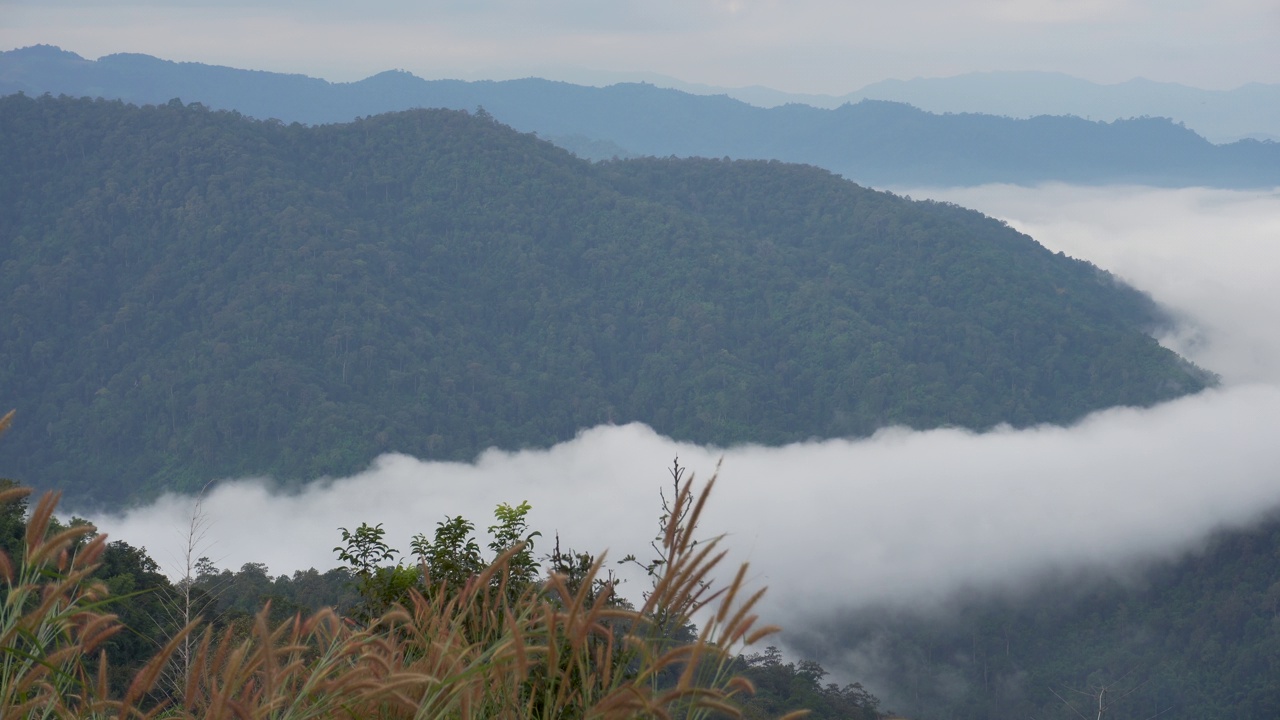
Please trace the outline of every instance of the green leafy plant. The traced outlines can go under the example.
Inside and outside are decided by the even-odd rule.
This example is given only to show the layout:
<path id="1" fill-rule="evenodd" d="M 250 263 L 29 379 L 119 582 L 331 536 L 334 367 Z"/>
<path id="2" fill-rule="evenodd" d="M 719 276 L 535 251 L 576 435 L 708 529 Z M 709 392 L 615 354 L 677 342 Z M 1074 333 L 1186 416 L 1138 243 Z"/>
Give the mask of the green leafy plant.
<path id="1" fill-rule="evenodd" d="M 514 549 L 509 561 L 509 569 L 513 582 L 522 584 L 534 581 L 540 568 L 533 554 L 535 538 L 540 537 L 542 532 L 529 531 L 527 518 L 532 506 L 528 501 L 522 501 L 519 505 L 513 506 L 503 502 L 495 508 L 494 514 L 497 523 L 487 528 L 493 539 L 488 546 L 498 556 Z"/>
<path id="2" fill-rule="evenodd" d="M 272 623 L 269 604 L 256 615 L 247 631 L 234 625 L 221 630 L 197 620 L 177 630 L 119 695 L 108 686 L 108 657 L 98 649 L 122 626 L 104 607 L 113 597 L 91 577 L 105 546 L 105 537 L 84 524 L 61 530 L 54 520 L 58 494 L 45 494 L 26 521 L 23 549 L 16 560 L 0 552 L 0 571 L 6 590 L 0 613 L 0 717 L 11 718 L 309 720 L 319 718 L 441 719 L 504 718 L 586 719 L 739 717 L 738 699 L 751 692 L 751 683 L 732 672 L 737 651 L 775 630 L 759 624 L 753 610 L 763 591 L 747 591 L 745 564 L 720 588 L 714 582 L 725 556 L 717 538 L 695 544 L 691 539 L 715 479 L 697 494 L 690 483 L 680 486 L 661 546 L 665 561 L 642 608 L 618 601 L 603 556 L 579 555 L 574 577 L 556 571 L 537 579 L 526 519 L 528 504 L 498 506 L 491 547 L 499 555 L 484 563 L 467 521 L 452 517 L 439 524 L 435 541 L 414 547 L 427 562 L 456 571 L 455 577 L 420 583 L 417 571 L 397 564 L 380 525 L 344 530 L 339 555 L 388 608 L 360 623 L 329 609 Z M 162 682 L 178 647 L 190 647 L 179 689 Z M 0 506 L 25 499 L 28 489 L 0 490 Z M 700 632 L 671 635 L 666 624 L 689 627 L 697 614 Z M 402 587 L 378 585 L 386 574 L 415 579 Z"/>
<path id="3" fill-rule="evenodd" d="M 355 576 L 357 589 L 364 603 L 356 611 L 356 615 L 363 620 L 373 619 L 385 612 L 395 604 L 403 601 L 408 590 L 419 581 L 418 569 L 397 564 L 386 565 L 399 553 L 388 546 L 384 539 L 385 531 L 380 524 L 373 526 L 363 523 L 353 532 L 340 527 L 343 544 L 334 548 L 340 560 L 348 564 Z"/>
<path id="4" fill-rule="evenodd" d="M 432 583 L 442 583 L 450 587 L 460 587 L 481 570 L 485 564 L 478 545 L 473 536 L 474 524 L 461 516 L 449 517 L 437 524 L 433 540 L 428 540 L 424 534 L 415 535 L 411 543 L 414 552 L 428 574 L 428 581 Z"/>

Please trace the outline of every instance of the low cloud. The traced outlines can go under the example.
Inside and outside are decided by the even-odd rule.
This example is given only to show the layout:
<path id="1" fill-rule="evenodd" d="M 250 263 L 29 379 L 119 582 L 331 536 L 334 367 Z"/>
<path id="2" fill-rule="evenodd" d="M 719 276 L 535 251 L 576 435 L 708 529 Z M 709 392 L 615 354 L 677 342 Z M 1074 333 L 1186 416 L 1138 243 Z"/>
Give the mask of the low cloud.
<path id="1" fill-rule="evenodd" d="M 769 585 L 771 615 L 783 621 L 819 616 L 828 610 L 888 602 L 929 604 L 962 587 L 1000 587 L 1047 569 L 1100 566 L 1119 569 L 1128 561 L 1182 551 L 1221 524 L 1246 524 L 1280 500 L 1274 469 L 1280 462 L 1274 431 L 1280 416 L 1280 391 L 1271 386 L 1244 386 L 1183 399 L 1154 409 L 1117 409 L 1093 415 L 1077 426 L 987 432 L 885 430 L 869 440 L 816 442 L 778 448 L 744 447 L 722 450 L 675 443 L 640 425 L 596 428 L 550 450 L 484 454 L 474 465 L 426 462 L 402 455 L 386 455 L 361 474 L 280 496 L 261 480 L 223 483 L 205 499 L 203 509 L 212 523 L 207 553 L 225 568 L 261 561 L 277 573 L 310 566 L 333 567 L 339 528 L 382 521 L 393 544 L 405 550 L 413 532 L 430 532 L 447 515 L 463 514 L 484 528 L 496 502 L 532 502 L 531 525 L 577 549 L 643 555 L 654 532 L 667 466 L 674 455 L 705 479 L 721 461 L 721 479 L 703 529 L 709 534 L 725 533 L 736 559 L 751 561 L 755 582 Z M 171 497 L 122 517 L 97 519 L 114 536 L 145 546 L 162 562 L 175 560 L 191 499 Z"/>
<path id="2" fill-rule="evenodd" d="M 1245 526 L 1280 504 L 1280 445 L 1274 440 L 1280 417 L 1280 293 L 1272 279 L 1280 276 L 1280 195 L 1128 188 L 1086 189 L 1052 186 L 1033 189 L 993 187 L 959 191 L 912 191 L 911 195 L 953 200 L 1006 219 L 1052 248 L 1094 261 L 1150 292 L 1184 319 L 1184 329 L 1165 341 L 1225 378 L 1224 387 L 1147 409 L 1117 408 L 1094 414 L 1074 426 L 985 432 L 884 430 L 870 439 L 815 442 L 781 447 L 706 448 L 672 441 L 641 425 L 595 428 L 549 450 L 485 453 L 473 463 L 432 463 L 401 455 L 381 456 L 367 472 L 284 494 L 262 479 L 222 483 L 203 500 L 211 524 L 205 553 L 223 567 L 263 561 L 275 574 L 312 566 L 333 567 L 339 527 L 383 522 L 392 544 L 406 550 L 412 533 L 430 533 L 446 515 L 465 515 L 484 528 L 497 502 L 532 502 L 531 525 L 577 549 L 642 555 L 656 530 L 659 498 L 673 456 L 703 479 L 721 462 L 720 479 L 704 531 L 724 534 L 736 560 L 751 561 L 753 582 L 769 585 L 766 620 L 802 627 L 849 610 L 886 602 L 925 607 L 960 589 L 1013 589 L 1025 578 L 1058 570 L 1097 569 L 1118 573 L 1142 560 L 1173 556 L 1194 547 L 1216 528 Z M 171 496 L 122 516 L 95 518 L 100 527 L 173 567 L 193 500 Z"/>

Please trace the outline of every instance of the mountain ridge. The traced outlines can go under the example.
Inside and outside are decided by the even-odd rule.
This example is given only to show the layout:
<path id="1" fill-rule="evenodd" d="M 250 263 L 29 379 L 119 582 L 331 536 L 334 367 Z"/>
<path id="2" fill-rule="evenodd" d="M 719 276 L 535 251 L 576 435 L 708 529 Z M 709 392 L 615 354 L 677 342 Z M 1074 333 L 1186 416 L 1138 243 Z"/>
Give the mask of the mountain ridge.
<path id="1" fill-rule="evenodd" d="M 535 79 L 471 82 L 421 79 L 402 71 L 388 71 L 354 83 L 333 83 L 303 76 L 174 63 L 145 56 L 108 56 L 93 62 L 43 51 L 23 66 L 21 51 L 0 52 L 0 94 L 18 92 L 102 96 L 144 104 L 161 104 L 175 97 L 262 118 L 319 125 L 418 106 L 472 110 L 481 106 L 509 126 L 556 140 L 591 159 L 631 155 L 725 157 L 800 162 L 823 167 L 862 184 L 884 187 L 1060 182 L 1091 184 L 1137 183 L 1163 186 L 1280 187 L 1280 144 L 1245 140 L 1217 146 L 1166 119 L 1140 118 L 1103 123 L 1068 117 L 1021 120 L 976 114 L 938 115 L 905 106 L 888 115 L 884 101 L 866 101 L 829 110 L 793 105 L 762 109 L 725 96 L 699 96 L 646 84 L 624 84 L 595 88 Z M 40 58 L 63 58 L 62 69 Z"/>
<path id="2" fill-rule="evenodd" d="M 350 473 L 385 451 L 467 460 L 488 447 L 548 446 L 599 423 L 642 421 L 664 434 L 701 443 L 784 442 L 870 433 L 885 425 L 984 427 L 1070 421 L 1101 406 L 1149 404 L 1198 390 L 1211 381 L 1142 331 L 1162 318 L 1152 301 L 1089 264 L 1056 255 L 999 222 L 953 205 L 912 201 L 857 186 L 817 168 L 764 161 L 648 159 L 592 164 L 483 115 L 441 110 L 406 111 L 341 125 L 287 126 L 174 102 L 159 106 L 16 96 L 0 98 L 0 131 L 25 140 L 0 148 L 0 193 L 13 200 L 0 213 L 0 287 L 15 308 L 0 347 L 0 385 L 21 419 L 0 450 L 0 462 L 29 482 L 57 482 L 81 502 L 115 503 L 167 489 L 197 488 L 212 478 L 267 473 L 289 480 Z"/>

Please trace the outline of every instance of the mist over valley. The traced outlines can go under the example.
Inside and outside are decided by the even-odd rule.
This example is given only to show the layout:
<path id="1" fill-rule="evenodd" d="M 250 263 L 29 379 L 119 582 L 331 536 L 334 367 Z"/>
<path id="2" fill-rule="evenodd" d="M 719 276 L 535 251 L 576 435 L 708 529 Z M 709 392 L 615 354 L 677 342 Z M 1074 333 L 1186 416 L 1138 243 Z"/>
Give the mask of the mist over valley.
<path id="1" fill-rule="evenodd" d="M 0 712 L 0 718 L 528 718 L 814 720 L 1276 720 L 1280 713 L 1280 62 L 1274 2 L 1021 0 L 584 2 L 166 3 L 0 0 Z"/>
<path id="2" fill-rule="evenodd" d="M 590 162 L 507 127 L 487 111 L 417 110 L 316 127 L 260 121 L 179 101 L 145 107 L 64 97 L 0 99 L 0 133 L 32 141 L 3 147 L 0 282 L 12 302 L 0 373 L 18 419 L 0 444 L 0 461 L 13 478 L 66 491 L 67 506 L 180 576 L 195 516 L 207 575 L 269 576 L 335 567 L 339 528 L 378 523 L 394 548 L 458 515 L 484 527 L 496 504 L 530 502 L 529 525 L 577 550 L 643 554 L 654 532 L 673 457 L 699 478 L 720 477 L 702 529 L 717 534 L 769 592 L 760 608 L 789 657 L 817 658 L 841 682 L 861 681 L 890 707 L 916 717 L 998 717 L 1068 711 L 1045 688 L 1133 687 L 1140 711 L 1211 714 L 1225 705 L 1261 718 L 1274 706 L 1260 666 L 1274 656 L 1279 451 L 1273 437 L 1280 410 L 1279 196 L 1275 190 L 1068 184 L 862 187 L 820 168 L 775 162 L 666 157 Z M 620 565 L 621 593 L 639 602 L 647 578 Z M 1181 683 L 1193 671 L 1205 687 Z"/>
<path id="3" fill-rule="evenodd" d="M 485 518 L 495 502 L 531 500 L 533 523 L 581 547 L 609 548 L 616 558 L 650 535 L 666 467 L 674 455 L 705 479 L 720 462 L 720 479 L 707 529 L 726 532 L 735 556 L 751 561 L 754 579 L 769 586 L 766 615 L 785 626 L 782 642 L 821 660 L 840 677 L 859 679 L 899 708 L 912 707 L 885 675 L 902 660 L 868 653 L 877 634 L 840 633 L 889 607 L 923 619 L 962 612 L 965 597 L 1026 599 L 1046 608 L 1040 591 L 1065 581 L 1074 591 L 1055 594 L 1057 603 L 1099 583 L 1142 584 L 1154 568 L 1202 553 L 1215 530 L 1246 530 L 1267 518 L 1280 501 L 1274 428 L 1280 416 L 1280 337 L 1270 319 L 1280 308 L 1280 292 L 1265 279 L 1280 269 L 1276 244 L 1280 197 L 1273 193 L 1046 186 L 1033 189 L 993 186 L 971 190 L 909 190 L 908 195 L 965 202 L 1032 234 L 1050 248 L 1100 263 L 1149 293 L 1181 320 L 1163 340 L 1186 357 L 1222 373 L 1223 387 L 1147 408 L 1104 409 L 1070 425 L 986 431 L 886 429 L 865 440 L 826 440 L 781 446 L 701 446 L 669 440 L 640 425 L 598 427 L 546 451 L 487 452 L 473 463 L 438 463 L 401 456 L 383 456 L 368 471 L 286 493 L 259 479 L 221 483 L 204 501 L 215 530 L 210 552 L 224 566 L 263 561 L 275 572 L 328 564 L 334 528 L 366 520 L 383 522 L 398 544 L 449 514 Z M 103 528 L 148 547 L 160 557 L 175 541 L 190 510 L 190 497 L 172 496 L 124 515 L 95 517 Z"/>

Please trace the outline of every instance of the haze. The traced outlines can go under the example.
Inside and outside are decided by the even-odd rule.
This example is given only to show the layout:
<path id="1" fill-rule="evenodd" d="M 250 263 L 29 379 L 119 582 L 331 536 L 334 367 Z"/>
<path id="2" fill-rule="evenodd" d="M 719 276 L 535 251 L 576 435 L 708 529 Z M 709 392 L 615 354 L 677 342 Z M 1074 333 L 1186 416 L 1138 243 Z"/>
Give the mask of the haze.
<path id="1" fill-rule="evenodd" d="M 1245 526 L 1280 504 L 1280 447 L 1274 442 L 1280 407 L 1280 285 L 1280 193 L 1049 186 L 1035 189 L 1000 187 L 910 193 L 963 202 L 1030 231 L 1046 245 L 1115 270 L 1177 312 L 1183 322 L 1164 342 L 1223 376 L 1223 388 L 1148 409 L 1118 408 L 1095 414 L 1071 428 L 1000 429 L 982 434 L 951 430 L 921 432 L 890 428 L 867 440 L 817 442 L 778 448 L 705 448 L 670 441 L 639 425 L 594 428 L 548 451 L 488 452 L 471 464 L 431 463 L 400 455 L 384 456 L 358 476 L 319 483 L 294 494 L 274 494 L 265 480 L 221 483 L 203 503 L 211 528 L 202 552 L 223 568 L 261 561 L 277 574 L 311 566 L 332 568 L 339 527 L 383 522 L 393 545 L 406 550 L 412 533 L 430 533 L 446 515 L 464 514 L 485 528 L 496 503 L 532 501 L 531 525 L 579 550 L 643 554 L 656 528 L 659 488 L 669 482 L 665 472 L 674 456 L 705 479 L 724 458 L 706 534 L 725 532 L 736 559 L 751 561 L 754 582 L 770 585 L 765 620 L 800 628 L 850 609 L 886 602 L 927 607 L 961 588 L 1003 590 L 1045 573 L 1082 568 L 1122 573 L 1138 562 L 1191 550 L 1214 528 Z M 193 501 L 171 496 L 121 517 L 95 517 L 102 530 L 147 550 L 173 572 Z M 623 589 L 638 596 L 638 582 Z"/>
<path id="2" fill-rule="evenodd" d="M 361 3 L 285 0 L 215 2 L 139 0 L 5 0 L 0 3 L 0 48 L 52 43 L 89 57 L 121 52 L 140 52 L 171 59 L 307 74 L 347 82 L 398 66 L 426 78 L 499 79 L 532 75 L 589 83 L 658 75 L 723 87 L 761 85 L 788 92 L 842 94 L 883 79 L 948 76 L 974 71 L 1035 70 L 1062 72 L 1096 82 L 1114 83 L 1137 77 L 1224 90 L 1251 82 L 1280 82 L 1280 6 L 1266 0 L 1190 0 L 1173 4 L 1156 0 L 913 0 L 895 3 L 831 0 L 658 0 L 621 2 L 477 0 L 467 2 L 384 0 Z"/>

